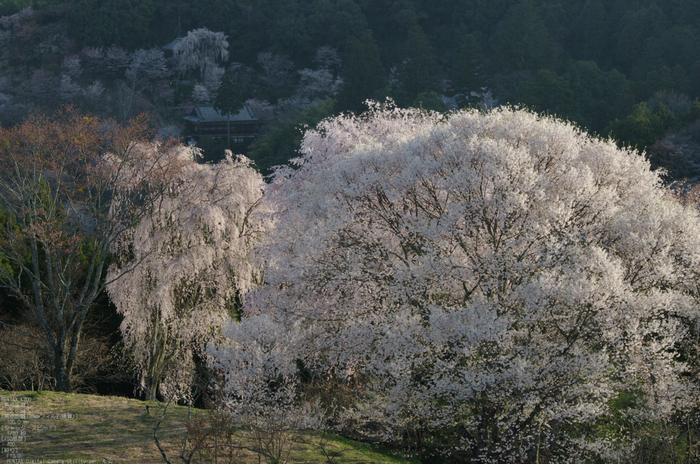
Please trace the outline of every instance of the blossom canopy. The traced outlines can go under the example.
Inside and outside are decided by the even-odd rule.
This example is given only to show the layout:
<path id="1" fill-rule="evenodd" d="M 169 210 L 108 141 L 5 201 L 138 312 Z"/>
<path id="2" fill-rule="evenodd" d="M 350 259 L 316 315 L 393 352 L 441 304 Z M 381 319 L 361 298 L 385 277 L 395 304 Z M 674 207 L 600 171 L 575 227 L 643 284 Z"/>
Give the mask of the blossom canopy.
<path id="1" fill-rule="evenodd" d="M 474 462 L 511 462 L 545 454 L 554 462 L 593 456 L 607 458 L 624 451 L 626 440 L 601 426 L 620 406 L 619 395 L 635 392 L 622 412 L 632 425 L 644 419 L 666 417 L 689 406 L 695 388 L 682 378 L 685 367 L 676 354 L 697 322 L 700 243 L 698 214 L 674 200 L 643 156 L 587 134 L 565 122 L 513 108 L 440 114 L 375 104 L 364 115 L 342 115 L 325 121 L 305 135 L 296 168 L 279 168 L 265 198 L 277 219 L 264 250 L 265 284 L 247 298 L 245 324 L 263 323 L 275 329 L 274 372 L 290 372 L 279 366 L 303 366 L 303 376 L 285 375 L 291 385 L 302 381 L 335 385 L 335 401 L 320 400 L 329 428 L 352 427 L 400 444 L 409 439 L 426 454 L 432 452 Z M 240 340 L 213 351 L 215 363 L 226 371 L 231 399 L 239 393 L 251 367 L 238 364 Z M 245 337 L 241 330 L 230 329 L 230 337 Z"/>

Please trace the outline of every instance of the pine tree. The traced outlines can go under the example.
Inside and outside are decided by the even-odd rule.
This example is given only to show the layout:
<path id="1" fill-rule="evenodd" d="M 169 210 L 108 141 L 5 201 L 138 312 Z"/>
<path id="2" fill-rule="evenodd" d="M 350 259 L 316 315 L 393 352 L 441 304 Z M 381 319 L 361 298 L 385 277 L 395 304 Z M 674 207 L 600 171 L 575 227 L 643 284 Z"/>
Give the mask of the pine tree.
<path id="1" fill-rule="evenodd" d="M 366 30 L 361 36 L 352 43 L 346 63 L 344 83 L 338 98 L 340 108 L 360 113 L 365 108 L 364 101 L 375 97 L 385 84 L 385 72 L 380 59 L 379 50 L 374 40 L 370 30 Z"/>

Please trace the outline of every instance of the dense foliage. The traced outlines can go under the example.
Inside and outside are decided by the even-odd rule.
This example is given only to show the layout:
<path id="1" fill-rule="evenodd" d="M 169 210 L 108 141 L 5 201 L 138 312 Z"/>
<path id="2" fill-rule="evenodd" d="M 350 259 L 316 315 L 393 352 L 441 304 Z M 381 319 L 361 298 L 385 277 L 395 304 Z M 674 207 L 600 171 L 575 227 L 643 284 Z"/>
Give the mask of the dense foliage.
<path id="1" fill-rule="evenodd" d="M 501 103 L 520 104 L 569 119 L 588 129 L 642 149 L 651 147 L 671 129 L 676 131 L 698 117 L 687 109 L 700 95 L 700 26 L 698 6 L 692 1 L 577 0 L 564 2 L 551 0 L 443 1 L 436 4 L 420 1 L 314 0 L 310 1 L 252 0 L 154 0 L 116 4 L 110 0 L 81 0 L 71 3 L 16 0 L 3 4 L 0 41 L 5 47 L 0 83 L 0 106 L 4 105 L 5 119 L 17 122 L 29 94 L 34 105 L 56 104 L 56 96 L 85 105 L 88 110 L 111 116 L 123 111 L 157 110 L 167 116 L 166 108 L 189 102 L 213 102 L 223 70 L 207 77 L 191 75 L 183 85 L 165 80 L 197 62 L 198 73 L 203 62 L 212 59 L 196 53 L 171 66 L 172 73 L 148 91 L 127 92 L 128 86 L 119 87 L 119 66 L 74 76 L 61 65 L 63 58 L 80 54 L 85 72 L 90 58 L 86 49 L 121 47 L 129 51 L 165 45 L 179 35 L 187 41 L 191 34 L 205 31 L 227 37 L 229 65 L 245 65 L 255 72 L 255 82 L 246 97 L 275 104 L 294 95 L 305 74 L 297 72 L 311 68 L 320 48 L 336 49 L 341 60 L 333 71 L 343 79 L 336 111 L 362 111 L 364 99 L 391 97 L 401 106 L 453 109 L 471 104 Z M 649 128 L 636 105 L 646 103 L 650 112 L 669 110 L 679 124 Z M 283 104 L 278 109 L 279 120 L 289 119 Z M 98 81 L 102 86 L 103 98 L 95 95 L 101 88 L 89 88 Z M 208 74 L 217 67 L 205 66 Z"/>
<path id="2" fill-rule="evenodd" d="M 688 412 L 698 392 L 676 350 L 698 327 L 700 247 L 698 211 L 680 205 L 668 194 L 643 157 L 587 135 L 568 124 L 519 110 L 466 111 L 443 117 L 434 113 L 375 107 L 367 115 L 331 118 L 305 134 L 296 168 L 279 169 L 265 198 L 277 220 L 264 246 L 265 284 L 249 296 L 243 321 L 226 328 L 227 345 L 210 350 L 225 379 L 223 386 L 233 413 L 269 409 L 274 416 L 287 405 L 294 418 L 302 406 L 324 426 L 413 447 L 424 457 L 443 456 L 461 462 L 533 462 L 538 455 L 552 463 L 591 458 L 618 459 L 633 447 L 629 432 L 647 421 L 663 421 Z M 625 418 L 610 429 L 606 425 L 616 414 Z"/>
<path id="3" fill-rule="evenodd" d="M 315 426 L 404 445 L 426 460 L 553 461 L 620 458 L 633 447 L 641 454 L 647 438 L 691 454 L 697 392 L 698 288 L 697 197 L 679 206 L 659 166 L 673 178 L 700 178 L 700 13 L 698 1 L 612 0 L 199 0 L 0 0 L 0 179 L 0 281 L 12 291 L 1 300 L 2 340 L 0 382 L 70 390 L 91 372 L 86 353 L 109 357 L 97 333 L 110 331 L 94 311 L 108 316 L 140 383 L 152 392 L 188 397 L 207 342 L 228 340 L 211 349 L 231 413 L 240 423 L 253 418 L 286 427 Z M 202 135 L 196 142 L 207 153 L 195 163 L 192 150 L 168 139 L 186 136 L 183 119 L 198 104 L 210 104 L 227 114 L 250 109 L 262 126 L 246 149 L 252 161 L 224 156 L 232 137 Z M 157 134 L 146 141 L 144 124 L 128 125 L 130 117 L 149 110 Z M 113 254 L 109 305 L 103 291 L 110 250 Z M 68 102 L 83 111 L 43 119 Z M 274 174 L 260 211 L 261 175 Z M 225 324 L 247 300 L 242 322 Z M 399 109 L 366 104 L 390 97 Z M 531 108 L 536 113 L 497 107 L 509 103 Z M 613 142 L 586 135 L 585 131 L 612 137 Z M 249 298 L 244 295 L 264 279 L 264 285 Z M 647 150 L 644 158 L 624 146 Z M 686 435 L 673 429 L 683 419 Z M 485 111 L 445 112 L 470 107 Z M 22 356 L 17 345 L 33 349 Z"/>
<path id="4" fill-rule="evenodd" d="M 263 193 L 263 179 L 250 165 L 250 161 L 241 157 L 234 160 L 230 156 L 218 164 L 197 164 L 192 148 L 179 147 L 169 153 L 181 166 L 181 171 L 171 182 L 158 204 L 112 247 L 116 260 L 107 273 L 109 295 L 123 319 L 121 329 L 125 345 L 138 367 L 141 385 L 150 397 L 160 393 L 169 396 L 187 397 L 194 382 L 195 370 L 194 359 L 206 344 L 218 339 L 221 328 L 229 318 L 235 317 L 245 294 L 252 289 L 260 278 L 251 261 L 252 250 L 263 230 L 263 224 L 253 217 Z"/>

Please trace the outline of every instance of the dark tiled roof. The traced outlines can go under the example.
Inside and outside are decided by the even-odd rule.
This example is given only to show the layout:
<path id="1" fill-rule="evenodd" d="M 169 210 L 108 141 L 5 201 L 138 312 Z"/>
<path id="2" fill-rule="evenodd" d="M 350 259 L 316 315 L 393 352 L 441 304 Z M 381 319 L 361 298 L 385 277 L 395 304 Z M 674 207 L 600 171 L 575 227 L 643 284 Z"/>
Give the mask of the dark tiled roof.
<path id="1" fill-rule="evenodd" d="M 176 39 L 162 47 L 164 49 L 173 51 L 174 49 L 183 39 L 182 37 L 177 37 Z"/>
<path id="2" fill-rule="evenodd" d="M 194 123 L 211 122 L 224 122 L 228 121 L 227 116 L 222 114 L 216 110 L 210 105 L 196 105 L 192 113 L 184 118 L 186 120 Z M 257 122 L 258 120 L 253 114 L 249 106 L 245 105 L 237 114 L 232 114 L 230 120 L 232 122 Z"/>

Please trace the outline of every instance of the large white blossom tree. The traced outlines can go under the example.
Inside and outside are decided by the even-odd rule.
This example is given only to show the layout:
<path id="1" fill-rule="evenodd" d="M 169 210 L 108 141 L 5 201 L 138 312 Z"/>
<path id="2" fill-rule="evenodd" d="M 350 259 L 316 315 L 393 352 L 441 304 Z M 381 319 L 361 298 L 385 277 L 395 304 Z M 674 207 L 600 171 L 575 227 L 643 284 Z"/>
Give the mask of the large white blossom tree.
<path id="1" fill-rule="evenodd" d="M 501 108 L 488 112 L 464 111 L 446 116 L 374 104 L 366 115 L 340 115 L 307 132 L 295 167 L 279 169 L 266 197 L 277 218 L 264 248 L 265 284 L 248 297 L 243 324 L 227 327 L 228 343 L 211 349 L 213 364 L 222 370 L 230 408 L 240 409 L 248 387 L 265 378 L 278 392 L 285 388 L 297 395 L 297 405 L 317 399 L 326 425 L 412 446 L 425 456 L 436 454 L 467 462 L 569 462 L 592 456 L 609 459 L 633 445 L 624 429 L 647 419 L 661 420 L 694 404 L 696 389 L 684 379 L 685 366 L 674 351 L 698 322 L 698 272 L 700 268 L 700 222 L 697 212 L 675 201 L 641 155 L 587 135 L 570 124 L 517 109 Z M 269 330 L 255 332 L 256 323 Z M 615 427 L 603 426 L 617 418 Z"/>
<path id="2" fill-rule="evenodd" d="M 132 355 L 139 370 L 140 380 L 149 395 L 161 394 L 181 397 L 188 394 L 194 375 L 194 355 L 208 343 L 218 339 L 221 328 L 229 317 L 236 316 L 242 297 L 261 279 L 251 260 L 251 253 L 264 227 L 264 219 L 255 215 L 263 192 L 263 179 L 246 157 L 229 157 L 217 164 L 197 164 L 195 149 L 181 146 L 178 153 L 183 167 L 179 176 L 149 215 L 140 220 L 114 248 L 118 261 L 109 270 L 107 279 L 115 282 L 108 287 L 110 297 L 123 317 L 121 329 L 126 347 Z M 139 263 L 135 270 L 132 263 Z"/>

